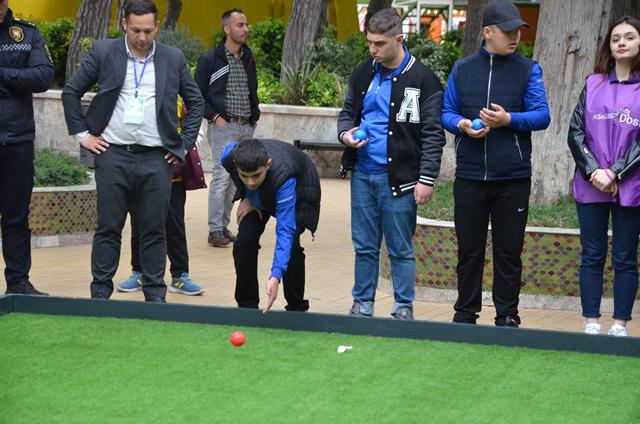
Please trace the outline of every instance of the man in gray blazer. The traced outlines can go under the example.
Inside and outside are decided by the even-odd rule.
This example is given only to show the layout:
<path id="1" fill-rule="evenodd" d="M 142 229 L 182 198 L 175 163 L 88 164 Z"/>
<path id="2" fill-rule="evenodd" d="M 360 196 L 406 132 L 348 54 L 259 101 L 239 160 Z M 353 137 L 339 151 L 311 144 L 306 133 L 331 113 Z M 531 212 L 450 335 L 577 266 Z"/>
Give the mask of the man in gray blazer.
<path id="1" fill-rule="evenodd" d="M 139 222 L 141 270 L 144 277 L 142 284 L 146 301 L 165 302 L 166 286 L 163 280 L 166 262 L 165 220 L 169 203 L 173 165 L 184 160 L 185 149 L 191 149 L 195 142 L 203 115 L 203 102 L 199 89 L 189 73 L 185 58 L 181 51 L 154 41 L 158 29 L 157 8 L 150 0 L 129 0 L 125 7 L 123 25 L 126 34 L 124 38 L 94 41 L 92 50 L 65 86 L 62 95 L 66 121 L 70 134 L 74 135 L 82 146 L 95 154 L 95 176 L 97 187 L 98 227 L 94 235 L 91 262 L 92 272 L 91 297 L 108 299 L 113 291 L 113 278 L 119 262 L 122 229 L 129 211 Z M 99 89 L 85 114 L 81 106 L 81 96 L 97 83 Z M 177 95 L 182 97 L 187 107 L 181 133 L 178 133 Z"/>

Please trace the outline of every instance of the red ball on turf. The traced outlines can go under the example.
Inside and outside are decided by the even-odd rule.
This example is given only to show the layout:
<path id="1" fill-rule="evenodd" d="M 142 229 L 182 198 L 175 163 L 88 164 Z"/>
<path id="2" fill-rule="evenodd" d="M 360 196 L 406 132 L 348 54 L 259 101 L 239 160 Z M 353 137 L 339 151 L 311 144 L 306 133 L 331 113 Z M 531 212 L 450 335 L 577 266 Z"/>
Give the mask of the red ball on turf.
<path id="1" fill-rule="evenodd" d="M 231 344 L 237 347 L 238 347 L 242 346 L 245 342 L 246 341 L 246 337 L 244 333 L 240 331 L 236 331 L 231 334 L 230 339 Z"/>

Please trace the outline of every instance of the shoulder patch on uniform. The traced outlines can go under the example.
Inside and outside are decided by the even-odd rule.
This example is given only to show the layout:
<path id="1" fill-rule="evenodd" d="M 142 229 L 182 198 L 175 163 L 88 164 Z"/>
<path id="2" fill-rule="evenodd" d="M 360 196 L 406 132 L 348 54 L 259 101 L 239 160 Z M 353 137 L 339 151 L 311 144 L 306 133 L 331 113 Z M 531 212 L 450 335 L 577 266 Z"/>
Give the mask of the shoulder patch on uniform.
<path id="1" fill-rule="evenodd" d="M 19 18 L 15 18 L 14 16 L 14 21 L 22 25 L 35 28 L 37 26 L 33 23 Z"/>
<path id="2" fill-rule="evenodd" d="M 15 42 L 20 43 L 24 38 L 24 33 L 23 29 L 19 26 L 15 25 L 13 25 L 9 27 L 9 34 L 10 36 Z"/>

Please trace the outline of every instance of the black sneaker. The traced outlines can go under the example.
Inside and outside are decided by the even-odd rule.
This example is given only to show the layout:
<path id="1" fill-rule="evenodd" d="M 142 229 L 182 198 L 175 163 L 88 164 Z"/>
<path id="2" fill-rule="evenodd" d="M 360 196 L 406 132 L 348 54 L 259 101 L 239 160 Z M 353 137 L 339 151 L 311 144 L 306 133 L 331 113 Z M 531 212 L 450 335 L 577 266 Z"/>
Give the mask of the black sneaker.
<path id="1" fill-rule="evenodd" d="M 215 231 L 210 233 L 209 234 L 208 239 L 208 243 L 213 246 L 216 247 L 222 247 L 227 246 L 230 242 L 224 235 L 223 231 Z"/>
<path id="2" fill-rule="evenodd" d="M 223 235 L 229 242 L 234 243 L 237 241 L 237 238 L 235 234 L 234 234 L 226 228 L 225 227 L 222 231 Z"/>
<path id="3" fill-rule="evenodd" d="M 7 287 L 5 294 L 20 294 L 24 295 L 45 296 L 49 296 L 48 293 L 41 292 L 36 289 L 29 280 L 24 282 L 21 282 L 17 284 L 9 285 Z"/>
<path id="4" fill-rule="evenodd" d="M 496 318 L 495 323 L 496 326 L 502 326 L 509 327 L 518 328 L 521 323 L 521 318 L 517 315 L 507 315 L 506 317 L 502 318 Z"/>
<path id="5" fill-rule="evenodd" d="M 154 297 L 152 298 L 145 298 L 145 302 L 150 303 L 167 303 L 165 298 L 163 297 Z"/>

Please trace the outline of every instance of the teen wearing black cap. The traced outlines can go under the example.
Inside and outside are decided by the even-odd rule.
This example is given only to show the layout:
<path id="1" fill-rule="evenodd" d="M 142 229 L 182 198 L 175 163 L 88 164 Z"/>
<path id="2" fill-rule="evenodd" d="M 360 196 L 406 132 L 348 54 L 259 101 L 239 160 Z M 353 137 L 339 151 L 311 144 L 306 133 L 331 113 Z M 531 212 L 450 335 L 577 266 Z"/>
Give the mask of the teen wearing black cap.
<path id="1" fill-rule="evenodd" d="M 483 42 L 479 51 L 457 62 L 449 78 L 443 103 L 442 116 L 443 126 L 456 136 L 456 177 L 454 185 L 455 213 L 455 224 L 458 246 L 458 297 L 455 307 L 454 322 L 475 323 L 481 308 L 482 283 L 488 222 L 491 221 L 494 260 L 493 301 L 496 308 L 495 325 L 517 327 L 520 323 L 518 308 L 522 266 L 521 257 L 531 183 L 531 132 L 548 128 L 550 118 L 540 66 L 535 62 L 515 52 L 520 39 L 520 27 L 529 25 L 522 19 L 516 6 L 508 0 L 496 0 L 486 7 L 483 19 Z M 474 130 L 471 123 L 474 118 L 480 118 L 485 128 Z"/>

